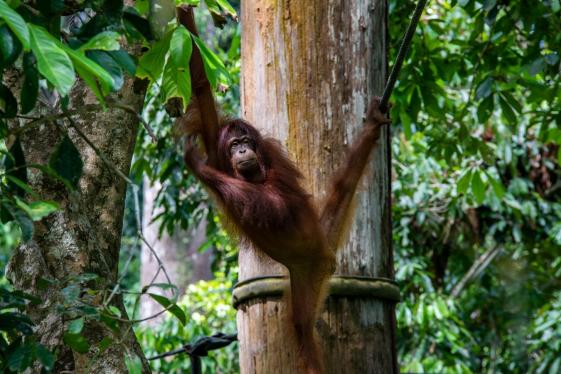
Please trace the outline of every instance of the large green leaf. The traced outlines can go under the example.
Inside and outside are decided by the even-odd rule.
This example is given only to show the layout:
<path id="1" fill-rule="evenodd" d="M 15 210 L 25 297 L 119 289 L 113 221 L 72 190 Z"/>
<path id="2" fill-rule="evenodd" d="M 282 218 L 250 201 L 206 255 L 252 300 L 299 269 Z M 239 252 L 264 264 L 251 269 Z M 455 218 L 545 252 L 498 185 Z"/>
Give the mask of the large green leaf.
<path id="1" fill-rule="evenodd" d="M 213 88 L 216 88 L 218 81 L 221 76 L 226 80 L 230 80 L 229 74 L 223 63 L 218 56 L 207 47 L 202 40 L 194 35 L 192 37 L 200 51 L 203 61 L 204 68 L 210 83 Z"/>
<path id="2" fill-rule="evenodd" d="M 189 70 L 179 69 L 177 68 L 171 58 L 167 62 L 162 80 L 162 84 L 161 88 L 166 101 L 175 97 L 182 99 L 184 109 L 186 109 L 189 103 L 191 96 L 191 79 Z"/>
<path id="3" fill-rule="evenodd" d="M 30 33 L 27 25 L 24 20 L 17 12 L 12 9 L 2 0 L 0 0 L 0 19 L 3 19 L 6 23 L 18 38 L 23 46 L 24 50 L 28 51 L 30 47 Z"/>
<path id="4" fill-rule="evenodd" d="M 189 66 L 192 50 L 192 42 L 190 34 L 183 26 L 179 26 L 173 33 L 170 44 L 170 57 L 167 62 L 164 71 L 162 83 L 162 89 L 166 101 L 172 98 L 177 97 L 182 99 L 184 108 L 188 106 L 191 96 L 191 80 Z"/>
<path id="5" fill-rule="evenodd" d="M 167 52 L 169 48 L 172 32 L 166 33 L 162 39 L 155 43 L 149 51 L 148 51 L 140 58 L 136 74 L 140 78 L 149 78 L 154 82 L 162 75 L 165 65 Z"/>
<path id="6" fill-rule="evenodd" d="M 171 58 L 173 62 L 178 69 L 189 70 L 189 64 L 192 52 L 192 41 L 191 36 L 188 30 L 180 24 L 175 30 L 172 35 L 169 49 Z"/>
<path id="7" fill-rule="evenodd" d="M 43 28 L 35 25 L 30 25 L 29 29 L 31 33 L 31 48 L 37 60 L 38 71 L 53 85 L 62 96 L 67 96 L 75 81 L 75 74 L 71 59 L 61 46 L 59 41 L 56 39 Z"/>

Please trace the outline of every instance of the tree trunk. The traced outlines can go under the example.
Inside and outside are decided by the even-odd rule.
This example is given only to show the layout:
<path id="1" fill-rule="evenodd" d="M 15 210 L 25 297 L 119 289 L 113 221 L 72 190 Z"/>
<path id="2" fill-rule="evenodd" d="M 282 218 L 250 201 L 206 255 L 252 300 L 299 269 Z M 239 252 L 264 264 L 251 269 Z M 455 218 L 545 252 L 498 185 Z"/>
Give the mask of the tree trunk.
<path id="1" fill-rule="evenodd" d="M 86 273 L 93 273 L 99 275 L 99 279 L 88 283 L 88 288 L 100 291 L 112 289 L 118 277 L 118 265 L 126 186 L 125 181 L 103 162 L 93 150 L 73 128 L 68 127 L 69 121 L 65 118 L 25 130 L 20 137 L 27 164 L 46 164 L 63 137 L 66 128 L 70 138 L 78 150 L 83 163 L 83 173 L 75 191 L 68 191 L 63 184 L 34 169 L 28 168 L 29 183 L 42 199 L 55 201 L 61 206 L 60 210 L 35 223 L 32 241 L 19 245 L 8 264 L 7 275 L 15 288 L 36 295 L 44 301 L 39 305 L 29 305 L 28 312 L 36 327 L 36 332 L 41 342 L 57 354 L 54 372 L 71 371 L 78 373 L 128 373 L 124 358 L 134 352 L 143 362 L 143 373 L 150 371 L 130 324 L 121 322 L 114 331 L 96 319 L 87 319 L 82 334 L 88 341 L 90 348 L 87 353 L 81 354 L 71 350 L 62 340 L 69 322 L 59 309 L 69 299 L 62 289 L 67 286 L 73 277 Z M 72 117 L 76 125 L 86 136 L 107 158 L 109 163 L 128 176 L 137 130 L 138 119 L 135 115 L 119 109 L 101 110 L 93 93 L 80 81 L 74 88 L 69 96 L 70 100 L 68 111 L 83 110 L 82 114 Z M 112 99 L 141 112 L 145 90 L 133 86 L 133 80 L 128 78 L 119 94 L 112 95 Z M 38 116 L 60 111 L 41 105 L 31 115 Z M 110 304 L 121 310 L 122 317 L 127 318 L 121 298 L 116 296 Z M 104 351 L 100 352 L 99 343 L 105 338 L 111 338 L 112 344 Z M 100 296 L 90 298 L 93 306 L 99 306 L 104 299 Z M 23 77 L 14 76 L 11 87 L 21 84 Z M 41 279 L 54 280 L 45 288 Z M 98 109 L 87 111 L 88 106 Z M 11 127 L 23 124 L 11 123 Z"/>
<path id="2" fill-rule="evenodd" d="M 285 144 L 291 155 L 307 178 L 309 191 L 320 198 L 324 196 L 332 173 L 341 163 L 361 128 L 368 103 L 374 95 L 381 95 L 386 78 L 387 3 L 383 0 L 336 0 L 280 1 L 256 0 L 242 4 L 242 112 L 244 117 L 267 134 L 275 137 Z M 390 280 L 393 276 L 393 262 L 391 250 L 390 155 L 389 133 L 385 128 L 356 199 L 356 210 L 346 243 L 339 251 L 337 274 L 331 282 L 331 296 L 317 326 L 323 342 L 326 366 L 329 373 L 386 373 L 397 372 L 395 345 L 394 303 L 398 296 L 397 288 Z M 234 299 L 238 306 L 238 327 L 240 344 L 241 373 L 296 373 L 296 352 L 286 334 L 286 305 L 278 296 L 282 282 L 273 276 L 286 274 L 286 270 L 279 264 L 252 250 L 243 247 L 240 253 L 240 283 L 234 291 Z M 252 292 L 242 292 L 244 287 L 251 288 Z"/>
<path id="3" fill-rule="evenodd" d="M 212 278 L 211 265 L 211 253 L 210 249 L 201 254 L 198 250 L 206 238 L 206 224 L 204 220 L 197 226 L 185 231 L 177 227 L 171 237 L 165 230 L 160 237 L 159 230 L 159 223 L 150 221 L 160 212 L 154 211 L 154 201 L 162 185 L 156 182 L 153 186 L 145 179 L 143 194 L 143 231 L 146 239 L 161 260 L 173 284 L 177 286 L 179 298 L 183 295 L 188 285 L 199 280 L 207 280 Z M 161 270 L 155 280 L 153 279 L 158 270 L 159 264 L 147 245 L 143 242 L 141 252 L 141 285 L 145 286 L 151 283 L 168 283 Z M 149 297 L 143 297 L 141 305 L 141 318 L 147 318 L 154 315 L 162 310 L 162 306 Z M 147 321 L 144 323 L 154 326 L 160 323 L 165 314 Z M 149 292 L 160 294 L 164 290 L 153 288 Z"/>

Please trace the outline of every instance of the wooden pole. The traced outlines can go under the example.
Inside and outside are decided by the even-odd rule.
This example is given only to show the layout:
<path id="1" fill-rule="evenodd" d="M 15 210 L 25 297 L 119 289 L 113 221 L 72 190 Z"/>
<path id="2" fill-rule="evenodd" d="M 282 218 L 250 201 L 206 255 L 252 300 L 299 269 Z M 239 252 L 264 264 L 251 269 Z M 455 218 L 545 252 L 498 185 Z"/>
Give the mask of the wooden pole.
<path id="1" fill-rule="evenodd" d="M 387 4 L 385 0 L 323 0 L 289 1 L 252 0 L 242 3 L 242 116 L 269 135 L 276 137 L 284 144 L 307 178 L 309 191 L 320 197 L 324 195 L 333 171 L 340 164 L 361 127 L 369 100 L 373 95 L 381 95 L 386 79 Z M 393 261 L 391 253 L 390 158 L 389 133 L 385 130 L 376 150 L 361 192 L 356 197 L 357 207 L 346 243 L 339 253 L 337 275 L 332 282 L 333 293 L 318 324 L 329 373 L 397 373 L 394 304 L 399 295 L 397 288 L 390 280 L 393 276 Z M 296 373 L 296 351 L 287 335 L 286 304 L 280 295 L 286 283 L 282 276 L 287 273 L 282 266 L 249 247 L 240 250 L 240 284 L 234 289 L 234 300 L 238 307 L 238 326 L 241 373 Z"/>

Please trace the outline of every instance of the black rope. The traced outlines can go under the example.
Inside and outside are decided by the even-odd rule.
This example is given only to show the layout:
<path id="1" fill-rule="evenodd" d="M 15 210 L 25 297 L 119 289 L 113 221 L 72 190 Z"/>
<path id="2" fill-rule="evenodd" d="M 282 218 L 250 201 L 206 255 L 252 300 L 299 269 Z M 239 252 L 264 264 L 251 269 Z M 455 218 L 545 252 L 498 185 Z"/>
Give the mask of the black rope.
<path id="1" fill-rule="evenodd" d="M 202 337 L 195 341 L 195 343 L 185 345 L 181 348 L 177 349 L 149 358 L 148 360 L 155 360 L 171 356 L 182 353 L 186 353 L 190 356 L 192 372 L 194 374 L 200 374 L 202 369 L 200 357 L 206 357 L 210 351 L 225 347 L 237 340 L 237 334 L 228 334 L 218 333 L 209 337 Z"/>
<path id="2" fill-rule="evenodd" d="M 410 46 L 414 34 L 422 13 L 427 2 L 427 0 L 420 0 L 417 4 L 413 15 L 403 39 L 394 65 L 391 71 L 390 76 L 384 90 L 380 104 L 380 108 L 383 113 L 387 112 L 389 100 L 397 80 L 401 68 Z"/>

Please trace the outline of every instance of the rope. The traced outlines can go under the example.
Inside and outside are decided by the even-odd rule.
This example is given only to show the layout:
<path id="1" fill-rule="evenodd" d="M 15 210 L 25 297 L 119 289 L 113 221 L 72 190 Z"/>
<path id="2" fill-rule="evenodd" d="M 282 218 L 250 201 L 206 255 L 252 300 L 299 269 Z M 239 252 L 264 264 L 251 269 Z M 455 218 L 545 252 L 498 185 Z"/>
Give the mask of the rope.
<path id="1" fill-rule="evenodd" d="M 237 340 L 237 334 L 228 335 L 223 333 L 218 333 L 209 337 L 204 337 L 200 338 L 192 344 L 187 344 L 180 348 L 149 358 L 147 360 L 155 360 L 171 356 L 182 353 L 186 353 L 190 356 L 192 372 L 194 374 L 200 374 L 202 369 L 200 357 L 206 357 L 210 351 L 225 347 Z"/>
<path id="2" fill-rule="evenodd" d="M 394 65 L 391 71 L 390 76 L 384 90 L 380 104 L 380 108 L 383 113 L 387 112 L 389 100 L 394 88 L 400 71 L 405 58 L 407 54 L 414 34 L 424 8 L 428 0 L 420 0 L 417 4 L 413 15 L 403 39 Z"/>

